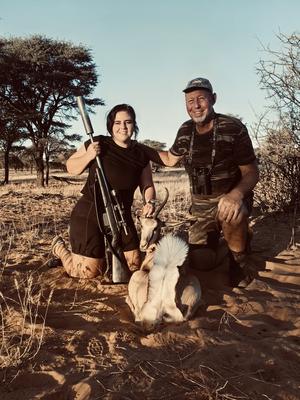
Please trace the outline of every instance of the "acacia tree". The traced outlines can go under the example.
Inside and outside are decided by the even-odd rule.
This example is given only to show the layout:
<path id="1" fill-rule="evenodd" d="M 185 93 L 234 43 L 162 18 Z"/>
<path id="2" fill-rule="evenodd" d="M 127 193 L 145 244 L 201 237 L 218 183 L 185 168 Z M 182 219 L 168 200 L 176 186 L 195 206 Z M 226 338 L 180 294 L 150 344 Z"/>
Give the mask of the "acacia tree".
<path id="1" fill-rule="evenodd" d="M 260 87 L 266 91 L 269 102 L 269 107 L 275 111 L 278 116 L 278 121 L 265 123 L 259 122 L 257 131 L 263 131 L 264 136 L 257 135 L 264 138 L 260 142 L 259 152 L 261 168 L 261 176 L 257 194 L 263 194 L 264 202 L 268 208 L 275 210 L 284 209 L 288 206 L 292 205 L 296 207 L 299 201 L 300 169 L 300 33 L 294 33 L 288 36 L 281 33 L 277 36 L 280 44 L 280 50 L 273 50 L 268 47 L 264 48 L 266 58 L 259 61 L 257 72 L 260 78 Z"/>
<path id="2" fill-rule="evenodd" d="M 300 124 L 300 33 L 294 33 L 288 36 L 281 33 L 277 36 L 281 48 L 278 50 L 273 50 L 268 47 L 263 48 L 266 55 L 266 59 L 260 60 L 257 69 L 257 74 L 259 75 L 261 88 L 267 92 L 267 98 L 270 102 L 270 107 L 278 113 L 280 119 L 284 118 L 286 123 L 289 119 L 290 128 L 299 140 Z"/>
<path id="3" fill-rule="evenodd" d="M 17 155 L 20 159 L 24 165 L 26 169 L 30 171 L 30 174 L 32 174 L 34 170 L 34 163 L 35 165 L 34 158 L 34 151 L 33 146 L 25 147 L 26 146 L 21 146 L 17 153 Z"/>
<path id="4" fill-rule="evenodd" d="M 22 131 L 18 122 L 11 119 L 7 119 L 3 117 L 3 110 L 1 110 L 2 117 L 0 117 L 0 150 L 2 151 L 3 155 L 4 176 L 2 184 L 9 184 L 9 158 L 10 154 L 13 149 L 15 144 L 19 142 L 22 137 Z"/>
<path id="5" fill-rule="evenodd" d="M 41 36 L 33 36 L 28 38 L 20 38 L 0 39 L 0 105 L 5 111 L 7 117 L 19 121 L 24 129 L 24 137 L 32 142 L 37 174 L 37 186 L 44 186 L 44 160 L 45 148 L 50 133 L 57 129 L 64 129 L 68 127 L 67 122 L 75 118 L 74 111 L 76 104 L 76 96 L 83 95 L 89 107 L 105 104 L 101 99 L 90 97 L 97 83 L 97 74 L 90 50 L 81 45 L 75 45 L 69 42 L 55 40 Z"/>
<path id="6" fill-rule="evenodd" d="M 50 165 L 50 161 L 61 158 L 61 159 L 65 159 L 64 155 L 70 152 L 70 150 L 74 150 L 75 146 L 71 142 L 78 141 L 81 139 L 81 135 L 75 134 L 67 135 L 64 131 L 60 129 L 60 130 L 55 129 L 51 132 L 50 132 L 45 145 L 45 184 L 48 185 L 49 181 Z"/>

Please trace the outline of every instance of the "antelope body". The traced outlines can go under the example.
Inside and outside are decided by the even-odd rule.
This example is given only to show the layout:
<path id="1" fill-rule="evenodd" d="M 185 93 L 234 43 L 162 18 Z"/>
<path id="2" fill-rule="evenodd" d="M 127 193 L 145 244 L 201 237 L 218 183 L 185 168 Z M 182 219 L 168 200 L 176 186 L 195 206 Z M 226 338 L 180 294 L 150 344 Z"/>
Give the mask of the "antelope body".
<path id="1" fill-rule="evenodd" d="M 160 240 L 158 244 L 150 247 L 140 270 L 133 273 L 128 285 L 128 295 L 126 300 L 135 317 L 135 321 L 140 323 L 148 330 L 152 329 L 161 322 L 182 322 L 192 317 L 199 306 L 201 302 L 201 290 L 199 281 L 193 274 L 182 274 L 180 268 L 186 259 L 188 251 L 188 245 L 181 239 L 175 236 L 168 234 Z"/>

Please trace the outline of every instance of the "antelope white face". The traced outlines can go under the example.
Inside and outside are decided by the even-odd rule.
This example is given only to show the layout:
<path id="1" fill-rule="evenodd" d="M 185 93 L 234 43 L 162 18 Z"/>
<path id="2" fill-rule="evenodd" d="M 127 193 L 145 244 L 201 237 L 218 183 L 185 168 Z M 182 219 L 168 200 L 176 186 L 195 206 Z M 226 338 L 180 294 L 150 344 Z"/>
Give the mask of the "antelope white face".
<path id="1" fill-rule="evenodd" d="M 155 243 L 158 239 L 160 233 L 160 229 L 162 225 L 162 222 L 158 219 L 142 217 L 142 215 L 139 219 L 141 226 L 141 227 L 140 250 L 144 252 L 146 251 L 150 244 Z"/>
<path id="2" fill-rule="evenodd" d="M 141 225 L 140 249 L 142 252 L 146 251 L 148 247 L 152 244 L 157 242 L 159 238 L 161 229 L 164 224 L 158 217 L 159 214 L 163 208 L 166 204 L 169 196 L 169 190 L 165 187 L 166 194 L 163 200 L 151 217 L 147 217 L 141 216 L 139 217 L 139 221 Z M 143 200 L 144 204 L 146 203 L 144 193 L 143 191 Z"/>

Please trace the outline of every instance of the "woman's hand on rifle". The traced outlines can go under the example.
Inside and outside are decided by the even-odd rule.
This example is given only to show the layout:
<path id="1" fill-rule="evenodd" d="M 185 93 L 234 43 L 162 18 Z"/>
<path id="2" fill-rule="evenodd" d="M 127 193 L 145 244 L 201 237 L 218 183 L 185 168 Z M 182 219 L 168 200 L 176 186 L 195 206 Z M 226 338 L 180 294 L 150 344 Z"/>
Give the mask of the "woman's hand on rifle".
<path id="1" fill-rule="evenodd" d="M 101 147 L 99 142 L 92 142 L 88 147 L 86 151 L 87 151 L 87 154 L 91 161 L 92 160 L 96 158 L 96 156 L 100 155 L 101 151 Z"/>
<path id="2" fill-rule="evenodd" d="M 92 161 L 96 156 L 100 154 L 101 150 L 100 145 L 98 142 L 94 142 L 89 145 L 87 150 L 83 144 L 71 157 L 70 156 L 66 163 L 67 169 L 68 172 L 73 175 L 80 175 L 86 168 L 90 161 Z"/>

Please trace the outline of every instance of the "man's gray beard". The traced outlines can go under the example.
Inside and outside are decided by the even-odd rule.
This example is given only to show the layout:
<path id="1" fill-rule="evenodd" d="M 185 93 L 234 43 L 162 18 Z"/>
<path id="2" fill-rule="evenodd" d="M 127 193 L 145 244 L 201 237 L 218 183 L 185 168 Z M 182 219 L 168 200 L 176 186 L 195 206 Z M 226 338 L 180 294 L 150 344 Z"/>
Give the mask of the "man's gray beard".
<path id="1" fill-rule="evenodd" d="M 201 124 L 204 125 L 212 120 L 214 115 L 214 110 L 213 108 L 210 112 L 205 115 L 204 115 L 201 117 L 197 117 L 192 120 L 197 124 Z"/>
<path id="2" fill-rule="evenodd" d="M 208 116 L 206 115 L 205 115 L 201 117 L 197 117 L 193 119 L 196 124 L 205 122 Z"/>

